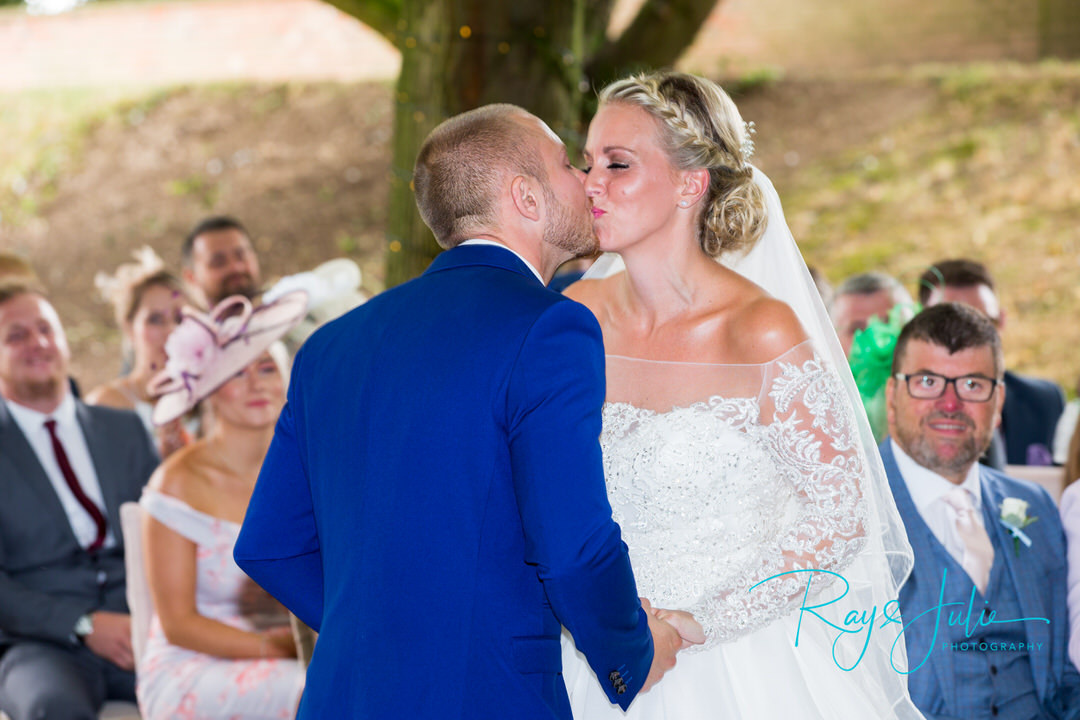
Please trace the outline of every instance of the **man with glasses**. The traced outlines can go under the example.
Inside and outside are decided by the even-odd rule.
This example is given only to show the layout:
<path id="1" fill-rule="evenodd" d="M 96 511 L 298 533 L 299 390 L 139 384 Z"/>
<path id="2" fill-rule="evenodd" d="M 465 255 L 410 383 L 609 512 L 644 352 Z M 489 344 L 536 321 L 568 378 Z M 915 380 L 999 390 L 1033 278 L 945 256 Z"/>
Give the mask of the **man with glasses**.
<path id="1" fill-rule="evenodd" d="M 898 340 L 886 393 L 890 437 L 880 445 L 884 464 L 915 555 L 915 567 L 900 592 L 911 697 L 928 718 L 1080 718 L 1080 675 L 1066 656 L 1068 629 L 1064 533 L 1053 501 L 1040 486 L 1011 478 L 977 462 L 998 424 L 1005 395 L 1001 341 L 990 319 L 965 304 L 945 303 L 924 310 L 905 326 Z"/>
<path id="2" fill-rule="evenodd" d="M 1006 370 L 1003 374 L 1003 382 L 1007 389 L 1006 400 L 1002 408 L 1002 421 L 995 434 L 992 447 L 982 462 L 1003 470 L 1005 461 L 1011 465 L 1050 465 L 1053 461 L 1054 432 L 1065 407 L 1065 395 L 1055 382 Z M 925 308 L 944 302 L 961 302 L 985 314 L 1000 333 L 1005 326 L 1006 314 L 1000 303 L 993 278 L 986 266 L 973 260 L 961 258 L 937 261 L 925 271 L 919 281 L 919 301 Z"/>

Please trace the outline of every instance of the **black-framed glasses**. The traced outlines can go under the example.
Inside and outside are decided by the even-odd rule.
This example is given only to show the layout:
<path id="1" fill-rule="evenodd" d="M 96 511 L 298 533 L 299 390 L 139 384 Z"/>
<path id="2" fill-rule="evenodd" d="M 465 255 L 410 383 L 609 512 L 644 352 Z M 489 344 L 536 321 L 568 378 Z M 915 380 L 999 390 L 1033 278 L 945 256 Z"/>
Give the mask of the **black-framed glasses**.
<path id="1" fill-rule="evenodd" d="M 958 377 L 947 377 L 939 374 L 923 372 L 910 374 L 896 373 L 894 377 L 905 382 L 909 395 L 917 399 L 937 399 L 943 395 L 948 385 L 952 383 L 959 399 L 968 402 L 986 402 L 992 398 L 995 388 L 1003 381 L 981 375 L 970 375 Z"/>

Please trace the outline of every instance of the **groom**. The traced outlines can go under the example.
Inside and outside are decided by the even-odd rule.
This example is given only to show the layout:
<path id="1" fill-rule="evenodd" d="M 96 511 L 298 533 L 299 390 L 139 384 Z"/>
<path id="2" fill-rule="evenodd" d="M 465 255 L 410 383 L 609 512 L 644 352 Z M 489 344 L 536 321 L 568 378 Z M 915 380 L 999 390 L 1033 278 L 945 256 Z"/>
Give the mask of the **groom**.
<path id="1" fill-rule="evenodd" d="M 234 551 L 238 565 L 320 634 L 310 666 L 299 718 L 568 719 L 571 713 L 561 674 L 560 623 L 568 628 L 613 702 L 624 708 L 671 667 L 680 641 L 674 629 L 641 608 L 626 551 L 605 496 L 598 439 L 605 388 L 601 332 L 588 310 L 544 287 L 566 259 L 593 252 L 596 243 L 579 171 L 570 166 L 563 144 L 539 119 L 512 105 L 491 105 L 449 119 L 432 132 L 419 152 L 414 178 L 417 207 L 445 251 L 421 277 L 383 294 L 312 335 L 296 357 L 288 397 Z"/>

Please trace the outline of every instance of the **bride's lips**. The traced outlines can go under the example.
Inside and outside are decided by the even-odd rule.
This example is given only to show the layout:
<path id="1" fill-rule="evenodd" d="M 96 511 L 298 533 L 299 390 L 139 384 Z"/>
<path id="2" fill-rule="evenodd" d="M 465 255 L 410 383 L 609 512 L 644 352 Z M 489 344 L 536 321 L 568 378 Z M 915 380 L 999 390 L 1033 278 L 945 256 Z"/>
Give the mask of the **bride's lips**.
<path id="1" fill-rule="evenodd" d="M 598 218 L 607 213 L 606 211 L 599 208 L 593 207 L 591 211 L 594 217 L 594 218 Z"/>

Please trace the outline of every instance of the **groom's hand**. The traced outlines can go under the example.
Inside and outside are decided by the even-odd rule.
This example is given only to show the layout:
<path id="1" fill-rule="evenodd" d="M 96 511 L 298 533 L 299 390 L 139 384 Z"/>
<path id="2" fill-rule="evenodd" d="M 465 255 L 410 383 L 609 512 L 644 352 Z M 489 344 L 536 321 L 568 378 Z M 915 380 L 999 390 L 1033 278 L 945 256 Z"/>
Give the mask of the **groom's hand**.
<path id="1" fill-rule="evenodd" d="M 666 672 L 675 666 L 676 660 L 676 655 L 682 646 L 682 639 L 674 626 L 659 618 L 646 599 L 642 604 L 648 614 L 648 623 L 652 636 L 654 647 L 654 655 L 651 667 L 641 692 L 646 692 L 661 679 Z"/>

